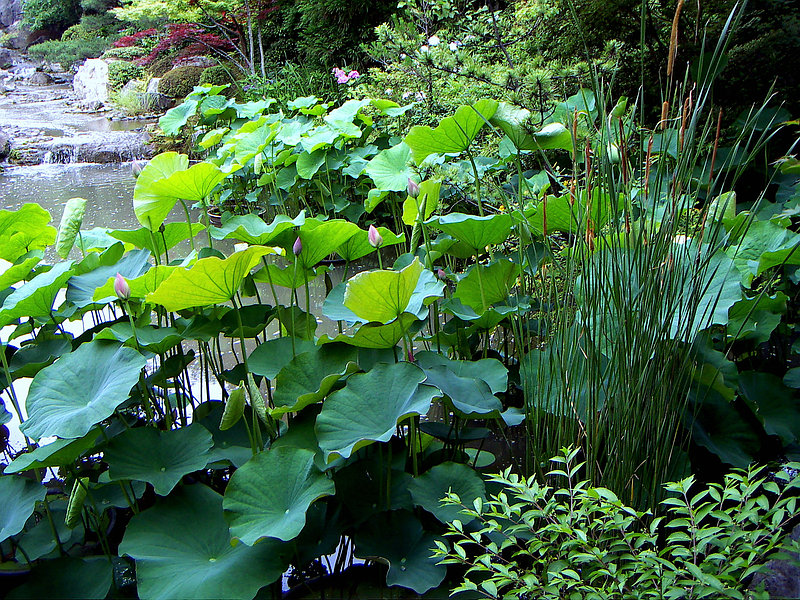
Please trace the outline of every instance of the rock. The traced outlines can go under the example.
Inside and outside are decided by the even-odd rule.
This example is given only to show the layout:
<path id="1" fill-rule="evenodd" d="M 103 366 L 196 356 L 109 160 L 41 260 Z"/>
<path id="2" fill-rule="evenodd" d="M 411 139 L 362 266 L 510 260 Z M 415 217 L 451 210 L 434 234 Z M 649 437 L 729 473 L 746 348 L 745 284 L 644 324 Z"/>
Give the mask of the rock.
<path id="1" fill-rule="evenodd" d="M 78 99 L 84 102 L 99 102 L 104 103 L 108 101 L 110 88 L 108 76 L 108 64 L 105 60 L 99 59 L 87 59 L 79 68 L 73 80 L 73 90 Z"/>
<path id="2" fill-rule="evenodd" d="M 0 160 L 6 160 L 10 154 L 11 150 L 11 141 L 9 135 L 4 131 L 0 128 Z"/>
<path id="3" fill-rule="evenodd" d="M 789 561 L 774 560 L 767 563 L 768 571 L 764 573 L 757 573 L 754 577 L 750 589 L 754 589 L 762 583 L 770 598 L 800 598 L 800 567 Z M 791 539 L 800 541 L 800 524 L 794 528 L 791 534 Z M 799 555 L 794 555 L 795 560 L 800 559 Z"/>
<path id="4" fill-rule="evenodd" d="M 147 144 L 149 140 L 149 135 L 145 133 L 129 132 L 95 133 L 57 139 L 42 146 L 44 153 L 44 162 L 53 163 L 120 163 L 150 157 L 153 153 Z"/>
<path id="5" fill-rule="evenodd" d="M 158 86 L 161 78 L 154 78 L 149 79 L 145 93 L 154 94 L 158 93 Z"/>
<path id="6" fill-rule="evenodd" d="M 11 68 L 14 64 L 14 54 L 12 50 L 5 48 L 0 48 L 0 69 L 6 70 Z"/>
<path id="7" fill-rule="evenodd" d="M 142 105 L 146 110 L 156 112 L 164 112 L 170 108 L 175 104 L 174 100 L 163 94 L 157 92 L 153 93 L 143 93 L 141 97 Z"/>
<path id="8" fill-rule="evenodd" d="M 5 27 L 9 27 L 22 18 L 22 0 L 0 0 L 0 26 Z"/>
<path id="9" fill-rule="evenodd" d="M 33 73 L 28 80 L 29 83 L 33 85 L 49 85 L 53 83 L 53 78 L 45 72 L 38 71 Z"/>

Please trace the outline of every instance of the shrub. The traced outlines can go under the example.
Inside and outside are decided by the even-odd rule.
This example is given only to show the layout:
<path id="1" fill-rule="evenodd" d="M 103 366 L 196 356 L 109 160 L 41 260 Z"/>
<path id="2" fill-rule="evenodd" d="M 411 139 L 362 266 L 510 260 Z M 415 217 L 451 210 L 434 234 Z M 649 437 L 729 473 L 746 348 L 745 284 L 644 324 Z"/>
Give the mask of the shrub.
<path id="1" fill-rule="evenodd" d="M 183 98 L 193 90 L 194 86 L 198 85 L 202 74 L 205 69 L 201 67 L 186 66 L 173 69 L 165 74 L 159 83 L 159 92 L 171 98 Z"/>
<path id="2" fill-rule="evenodd" d="M 145 49 L 134 46 L 128 47 L 113 47 L 107 50 L 103 53 L 102 58 L 108 59 L 131 60 L 142 57 L 147 53 Z"/>
<path id="3" fill-rule="evenodd" d="M 147 65 L 147 73 L 153 77 L 163 77 L 168 71 L 172 70 L 175 57 L 174 55 L 170 53 L 157 59 L 151 63 Z"/>
<path id="4" fill-rule="evenodd" d="M 65 66 L 91 58 L 98 58 L 104 51 L 110 47 L 112 39 L 99 37 L 85 40 L 69 40 L 65 41 L 51 40 L 32 46 L 28 49 L 28 53 L 35 58 L 49 62 L 57 62 Z"/>
<path id="5" fill-rule="evenodd" d="M 121 89 L 127 83 L 132 80 L 141 78 L 143 72 L 143 68 L 131 62 L 125 61 L 113 61 L 109 63 L 108 70 L 109 83 L 113 89 Z"/>
<path id="6" fill-rule="evenodd" d="M 217 65 L 205 69 L 202 74 L 199 81 L 199 85 L 207 84 L 220 85 L 230 84 L 228 88 L 223 92 L 224 95 L 233 96 L 239 87 L 236 81 L 231 75 L 235 72 L 233 67 L 228 67 L 221 65 Z"/>
<path id="7" fill-rule="evenodd" d="M 567 483 L 559 489 L 511 474 L 510 469 L 489 479 L 503 489 L 484 503 L 476 500 L 473 506 L 464 507 L 456 494 L 449 494 L 444 503 L 463 506 L 463 521 L 456 520 L 448 526 L 448 536 L 454 540 L 452 548 L 437 540 L 435 553 L 443 563 L 467 566 L 464 582 L 453 591 L 479 590 L 483 597 L 554 599 L 565 598 L 744 598 L 751 574 L 765 570 L 765 563 L 785 550 L 799 551 L 800 542 L 789 540 L 783 531 L 795 516 L 800 476 L 796 471 L 800 464 L 792 463 L 770 478 L 763 467 L 732 471 L 721 484 L 713 483 L 701 491 L 692 477 L 665 486 L 672 496 L 663 501 L 658 516 L 628 508 L 611 491 L 576 479 L 584 464 L 576 462 L 577 450 L 564 449 L 553 461 L 558 467 L 548 473 L 549 480 Z"/>
<path id="8" fill-rule="evenodd" d="M 48 29 L 53 29 L 61 31 L 75 24 L 79 21 L 81 13 L 80 0 L 24 0 L 23 7 L 23 24 L 31 30 Z"/>
<path id="9" fill-rule="evenodd" d="M 61 36 L 61 41 L 80 40 L 87 40 L 95 37 L 94 33 L 85 28 L 81 23 L 78 23 L 69 27 Z"/>
<path id="10" fill-rule="evenodd" d="M 138 46 L 146 49 L 148 52 L 153 49 L 158 42 L 158 30 L 151 28 L 123 36 L 114 43 L 115 48 Z"/>

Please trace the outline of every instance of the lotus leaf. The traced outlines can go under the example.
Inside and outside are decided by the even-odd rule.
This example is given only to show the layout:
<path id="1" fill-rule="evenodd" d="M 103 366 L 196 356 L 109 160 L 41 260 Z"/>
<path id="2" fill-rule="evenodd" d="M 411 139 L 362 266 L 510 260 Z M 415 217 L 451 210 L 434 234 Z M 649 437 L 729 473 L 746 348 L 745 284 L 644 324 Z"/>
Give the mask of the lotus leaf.
<path id="1" fill-rule="evenodd" d="M 149 250 L 154 256 L 163 256 L 169 250 L 181 242 L 194 237 L 206 227 L 200 223 L 194 223 L 190 227 L 187 223 L 165 223 L 162 231 L 152 232 L 146 228 L 142 228 L 135 230 L 113 230 L 108 233 L 116 239 L 135 246 Z"/>
<path id="2" fill-rule="evenodd" d="M 216 239 L 235 239 L 253 245 L 269 245 L 283 233 L 295 227 L 302 226 L 305 221 L 305 214 L 303 210 L 293 219 L 285 215 L 277 215 L 271 223 L 267 224 L 257 215 L 251 214 L 234 216 L 225 222 L 222 227 L 211 227 L 210 232 L 212 237 Z"/>
<path id="3" fill-rule="evenodd" d="M 69 465 L 94 446 L 97 437 L 101 434 L 97 431 L 92 431 L 83 437 L 76 439 L 59 439 L 18 456 L 5 469 L 4 473 L 15 473 L 35 469 L 39 469 Z"/>
<path id="4" fill-rule="evenodd" d="M 50 245 L 56 240 L 57 230 L 49 225 L 51 218 L 49 212 L 34 203 L 28 203 L 14 211 L 0 210 L 0 259 L 13 262 L 30 251 L 36 249 L 43 249 Z"/>
<path id="5" fill-rule="evenodd" d="M 485 501 L 485 486 L 483 480 L 473 469 L 466 465 L 452 462 L 445 462 L 435 466 L 425 473 L 415 478 L 409 483 L 408 488 L 415 505 L 421 506 L 444 524 L 450 523 L 457 519 L 463 522 L 467 522 L 471 519 L 457 506 L 442 503 L 442 499 L 450 492 L 457 494 L 464 505 L 471 507 L 475 499 L 480 498 Z"/>
<path id="6" fill-rule="evenodd" d="M 6 297 L 0 309 L 0 327 L 3 327 L 22 317 L 48 317 L 52 310 L 55 297 L 72 274 L 72 261 L 65 261 L 57 264 L 48 271 L 39 274 L 19 287 Z"/>
<path id="7" fill-rule="evenodd" d="M 466 244 L 476 251 L 481 251 L 488 246 L 500 244 L 505 241 L 509 234 L 513 223 L 511 216 L 507 214 L 498 214 L 482 217 L 457 213 L 452 213 L 430 220 L 431 224 L 456 239 Z"/>
<path id="8" fill-rule="evenodd" d="M 34 568 L 27 582 L 9 593 L 9 600 L 17 599 L 21 600 L 33 598 L 88 600 L 106 597 L 112 585 L 112 566 L 106 556 L 88 556 L 79 558 L 62 557 L 42 562 Z"/>
<path id="9" fill-rule="evenodd" d="M 9 475 L 10 476 L 0 476 L 0 541 L 4 541 L 11 536 L 18 534 L 24 527 L 26 522 L 33 512 L 37 502 L 44 500 L 46 493 L 46 487 L 27 478 Z"/>
<path id="10" fill-rule="evenodd" d="M 179 198 L 172 196 L 165 196 L 154 191 L 152 186 L 158 181 L 164 179 L 176 172 L 188 169 L 188 156 L 172 152 L 166 152 L 158 155 L 150 160 L 138 176 L 134 190 L 133 200 L 134 212 L 140 223 L 152 231 L 156 231 L 160 226 Z"/>
<path id="11" fill-rule="evenodd" d="M 381 190 L 398 191 L 406 190 L 409 179 L 416 176 L 415 170 L 409 166 L 411 159 L 411 149 L 402 142 L 396 146 L 383 150 L 367 163 L 366 170 L 367 174 L 373 181 L 376 187 Z"/>

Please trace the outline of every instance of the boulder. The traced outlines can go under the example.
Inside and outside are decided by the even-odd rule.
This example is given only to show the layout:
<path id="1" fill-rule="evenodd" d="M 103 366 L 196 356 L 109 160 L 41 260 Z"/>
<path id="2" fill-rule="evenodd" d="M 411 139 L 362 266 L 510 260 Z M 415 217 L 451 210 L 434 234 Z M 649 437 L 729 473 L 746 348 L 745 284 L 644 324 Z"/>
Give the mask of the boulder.
<path id="1" fill-rule="evenodd" d="M 79 68 L 73 79 L 73 90 L 78 99 L 84 102 L 99 102 L 104 103 L 108 101 L 110 88 L 108 73 L 108 64 L 105 60 L 99 59 L 87 59 Z"/>
<path id="2" fill-rule="evenodd" d="M 22 0 L 0 0 L 0 26 L 5 28 L 9 27 L 22 18 Z"/>
<path id="3" fill-rule="evenodd" d="M 51 76 L 46 73 L 39 71 L 37 71 L 28 78 L 28 83 L 35 85 L 39 85 L 43 86 L 52 84 L 54 80 Z"/>
<path id="4" fill-rule="evenodd" d="M 142 106 L 147 110 L 154 112 L 164 112 L 173 106 L 174 106 L 175 102 L 173 99 L 163 94 L 157 92 L 153 93 L 147 92 L 141 95 Z"/>
<path id="5" fill-rule="evenodd" d="M 763 585 L 770 598 L 800 598 L 800 565 L 789 560 L 774 560 L 767 563 L 768 569 L 765 573 L 758 573 L 753 576 L 751 589 L 756 589 L 759 585 Z M 792 530 L 791 539 L 800 541 L 800 524 Z M 791 554 L 794 561 L 800 560 L 800 555 Z"/>
<path id="6" fill-rule="evenodd" d="M 0 129 L 0 160 L 6 160 L 10 154 L 11 150 L 11 141 L 10 137 L 4 130 Z"/>

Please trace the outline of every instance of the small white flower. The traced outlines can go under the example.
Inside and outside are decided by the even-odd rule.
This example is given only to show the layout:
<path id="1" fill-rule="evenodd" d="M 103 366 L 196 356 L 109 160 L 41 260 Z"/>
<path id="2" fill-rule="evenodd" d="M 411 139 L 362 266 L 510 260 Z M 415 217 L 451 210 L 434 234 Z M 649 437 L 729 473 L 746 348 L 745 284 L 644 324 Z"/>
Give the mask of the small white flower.
<path id="1" fill-rule="evenodd" d="M 416 100 L 423 100 L 426 98 L 426 94 L 423 92 L 417 92 L 414 96 Z"/>
<path id="2" fill-rule="evenodd" d="M 401 53 L 400 55 L 400 59 L 402 60 L 406 58 L 408 56 L 404 53 Z"/>
<path id="3" fill-rule="evenodd" d="M 385 93 L 385 95 L 390 96 L 393 94 L 393 89 L 391 88 L 386 88 Z"/>
<path id="4" fill-rule="evenodd" d="M 423 45 L 420 49 L 420 52 L 424 53 L 428 53 L 429 52 L 429 48 L 427 45 Z"/>
<path id="5" fill-rule="evenodd" d="M 428 43 L 431 46 L 438 46 L 440 43 L 440 39 L 438 36 L 434 35 L 429 38 Z"/>
<path id="6" fill-rule="evenodd" d="M 449 49 L 454 52 L 457 50 L 460 44 L 459 43 L 454 41 L 449 44 Z"/>

